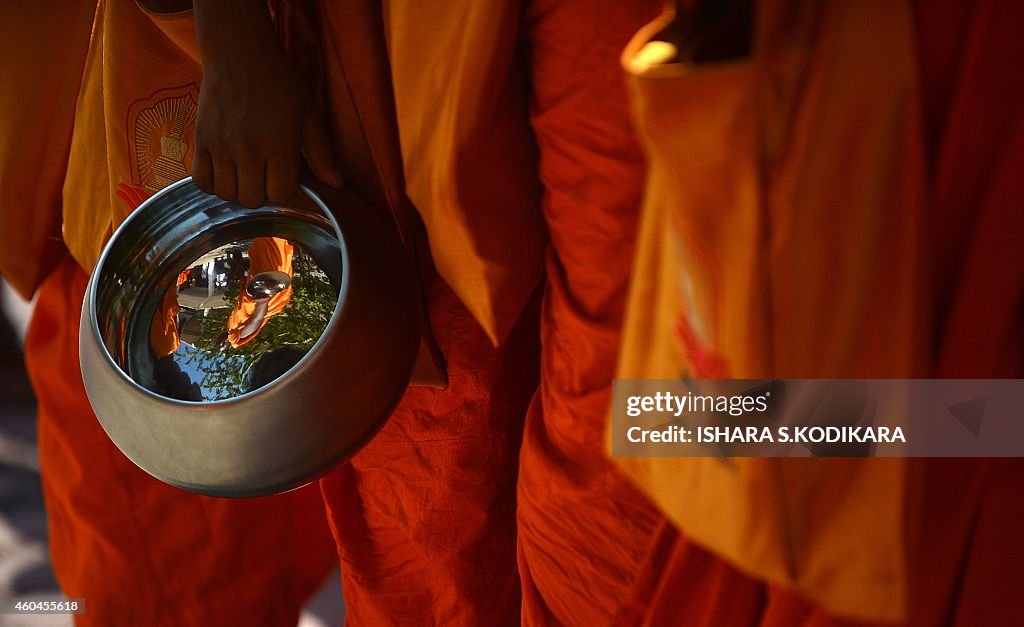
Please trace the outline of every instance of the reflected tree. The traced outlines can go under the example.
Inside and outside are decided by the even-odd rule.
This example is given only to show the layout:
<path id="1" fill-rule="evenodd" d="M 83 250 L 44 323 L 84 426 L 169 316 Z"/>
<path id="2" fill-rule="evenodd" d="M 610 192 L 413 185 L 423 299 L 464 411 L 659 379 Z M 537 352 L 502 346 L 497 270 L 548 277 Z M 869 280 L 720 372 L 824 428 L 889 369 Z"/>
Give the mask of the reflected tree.
<path id="1" fill-rule="evenodd" d="M 203 384 L 205 400 L 216 400 L 234 397 L 252 390 L 266 382 L 253 375 L 253 366 L 261 357 L 287 349 L 296 358 L 310 349 L 323 333 L 333 314 L 337 299 L 337 291 L 326 275 L 306 253 L 297 251 L 293 261 L 292 296 L 285 310 L 268 318 L 258 335 L 239 347 L 234 347 L 227 341 L 228 321 L 240 291 L 242 281 L 232 281 L 222 295 L 225 306 L 209 309 L 201 319 L 201 331 L 194 347 L 183 346 L 184 364 L 197 364 L 206 374 Z"/>

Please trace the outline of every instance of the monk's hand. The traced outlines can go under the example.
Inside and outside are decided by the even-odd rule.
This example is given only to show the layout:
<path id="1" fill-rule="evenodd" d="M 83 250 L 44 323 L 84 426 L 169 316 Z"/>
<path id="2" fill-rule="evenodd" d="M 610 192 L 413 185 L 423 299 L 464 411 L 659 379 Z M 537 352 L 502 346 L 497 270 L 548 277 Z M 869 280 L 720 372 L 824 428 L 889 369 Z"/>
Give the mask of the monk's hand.
<path id="1" fill-rule="evenodd" d="M 331 186 L 341 187 L 341 177 L 334 163 L 328 137 L 320 115 L 282 48 L 273 27 L 265 0 L 195 0 L 196 31 L 203 67 L 196 131 L 196 150 L 193 160 L 193 180 L 202 190 L 228 200 L 237 200 L 249 207 L 258 207 L 266 202 L 285 203 L 297 192 L 302 158 L 317 178 Z"/>

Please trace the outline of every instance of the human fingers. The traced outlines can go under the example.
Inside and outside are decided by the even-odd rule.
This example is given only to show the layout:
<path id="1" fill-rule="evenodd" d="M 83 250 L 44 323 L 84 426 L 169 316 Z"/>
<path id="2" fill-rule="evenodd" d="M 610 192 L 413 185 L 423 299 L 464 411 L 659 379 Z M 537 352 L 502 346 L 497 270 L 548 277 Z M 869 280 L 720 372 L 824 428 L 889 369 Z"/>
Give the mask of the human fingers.
<path id="1" fill-rule="evenodd" d="M 266 196 L 272 203 L 283 204 L 292 199 L 298 190 L 300 165 L 300 154 L 296 151 L 279 151 L 267 159 L 266 168 Z"/>
<path id="2" fill-rule="evenodd" d="M 207 150 L 197 144 L 196 153 L 192 165 L 192 179 L 195 185 L 208 194 L 214 194 L 214 174 L 212 158 Z"/>
<path id="3" fill-rule="evenodd" d="M 237 199 L 237 190 L 236 169 L 234 160 L 227 156 L 216 155 L 212 155 L 213 160 L 214 180 L 214 194 L 225 200 L 233 200 Z"/>
<path id="4" fill-rule="evenodd" d="M 262 157 L 245 155 L 236 160 L 237 185 L 238 199 L 245 207 L 254 208 L 264 205 L 267 195 L 267 178 L 266 173 L 267 163 Z"/>

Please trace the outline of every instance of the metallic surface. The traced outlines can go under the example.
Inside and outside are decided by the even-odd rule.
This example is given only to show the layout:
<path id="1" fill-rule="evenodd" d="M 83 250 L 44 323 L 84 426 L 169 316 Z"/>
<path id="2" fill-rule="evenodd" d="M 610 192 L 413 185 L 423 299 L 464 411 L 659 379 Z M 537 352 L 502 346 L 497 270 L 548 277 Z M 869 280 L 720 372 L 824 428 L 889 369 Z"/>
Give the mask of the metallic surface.
<path id="1" fill-rule="evenodd" d="M 127 372 L 138 384 L 160 394 L 183 400 L 219 400 L 242 395 L 272 381 L 304 356 L 321 336 L 336 307 L 340 277 L 329 275 L 299 241 L 274 237 L 260 237 L 232 242 L 209 252 L 173 273 L 171 285 L 159 284 L 155 290 L 164 295 L 150 321 L 140 317 L 126 325 Z M 331 250 L 331 258 L 340 258 L 340 250 Z"/>
<path id="2" fill-rule="evenodd" d="M 370 208 L 346 191 L 305 187 L 290 205 L 251 209 L 204 194 L 187 179 L 166 188 L 138 208 L 111 238 L 92 276 L 83 309 L 80 344 L 83 379 L 96 415 L 112 440 L 137 465 L 163 481 L 196 492 L 220 496 L 256 496 L 298 487 L 355 453 L 383 424 L 408 384 L 420 338 L 412 265 L 388 211 Z"/>

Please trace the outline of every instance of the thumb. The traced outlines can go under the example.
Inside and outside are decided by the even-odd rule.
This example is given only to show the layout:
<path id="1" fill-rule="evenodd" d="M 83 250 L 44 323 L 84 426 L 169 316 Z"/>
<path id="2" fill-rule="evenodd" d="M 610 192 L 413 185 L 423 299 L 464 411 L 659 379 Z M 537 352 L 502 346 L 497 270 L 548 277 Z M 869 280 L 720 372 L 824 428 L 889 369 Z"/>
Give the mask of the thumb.
<path id="1" fill-rule="evenodd" d="M 325 126 L 316 111 L 310 111 L 304 116 L 302 131 L 302 151 L 305 159 L 315 177 L 321 181 L 335 188 L 340 188 L 343 184 L 342 178 L 334 162 L 333 156 Z"/>

